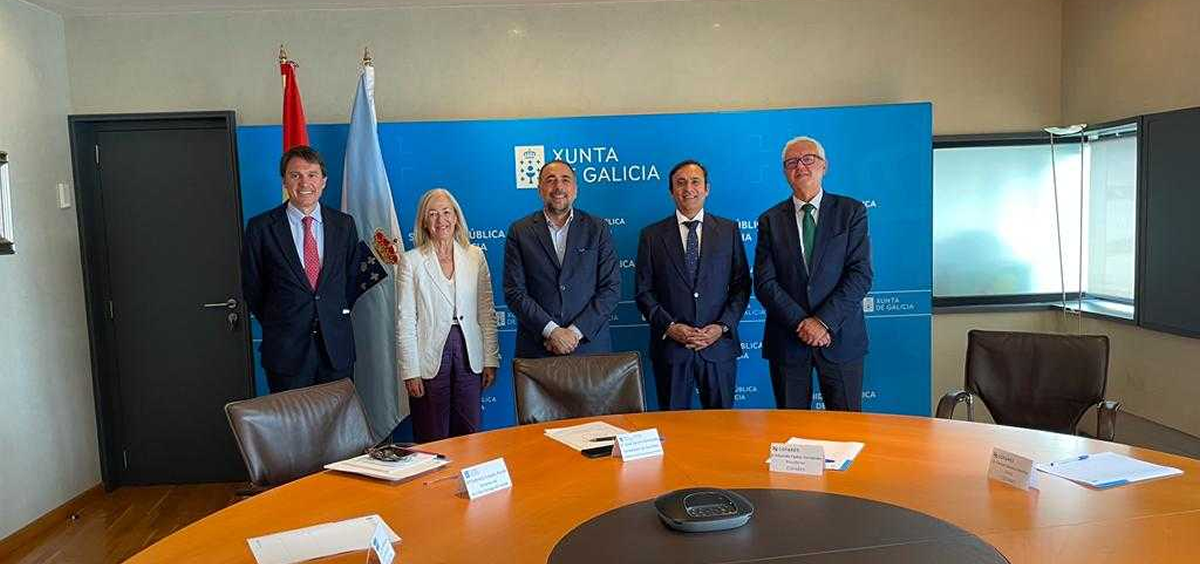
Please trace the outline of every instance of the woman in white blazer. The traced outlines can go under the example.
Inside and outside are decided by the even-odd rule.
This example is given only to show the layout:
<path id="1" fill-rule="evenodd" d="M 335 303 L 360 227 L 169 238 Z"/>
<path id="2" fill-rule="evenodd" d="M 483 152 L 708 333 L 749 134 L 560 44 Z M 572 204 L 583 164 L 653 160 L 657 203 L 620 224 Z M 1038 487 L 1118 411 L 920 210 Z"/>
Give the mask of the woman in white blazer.
<path id="1" fill-rule="evenodd" d="M 399 375 L 408 393 L 412 414 L 415 441 L 422 443 L 475 432 L 481 428 L 481 390 L 493 382 L 500 361 L 491 277 L 484 253 L 469 242 L 467 225 L 459 204 L 449 191 L 439 188 L 425 192 L 418 205 L 414 229 L 415 245 L 398 264 L 398 311 L 397 334 Z"/>

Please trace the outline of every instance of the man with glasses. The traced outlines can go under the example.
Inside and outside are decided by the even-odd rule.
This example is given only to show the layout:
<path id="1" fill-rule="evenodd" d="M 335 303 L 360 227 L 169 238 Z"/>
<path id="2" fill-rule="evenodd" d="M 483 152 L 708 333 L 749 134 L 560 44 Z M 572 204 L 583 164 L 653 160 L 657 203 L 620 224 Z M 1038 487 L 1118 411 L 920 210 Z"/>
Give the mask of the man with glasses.
<path id="1" fill-rule="evenodd" d="M 866 210 L 862 202 L 823 191 L 822 181 L 829 167 L 823 146 L 811 137 L 795 137 L 784 146 L 781 168 L 793 195 L 760 215 L 754 265 L 755 293 L 767 312 L 762 354 L 768 360 L 777 408 L 807 409 L 811 407 L 812 372 L 815 368 L 826 410 L 861 411 L 863 361 L 869 345 L 861 302 L 872 285 L 872 275 Z"/>
<path id="2" fill-rule="evenodd" d="M 539 194 L 543 202 L 543 208 L 513 223 L 507 233 L 504 261 L 503 286 L 506 303 L 518 321 L 515 353 L 517 357 L 528 358 L 610 352 L 609 319 L 619 301 L 620 281 L 616 257 L 609 226 L 603 219 L 586 213 L 573 207 L 577 192 L 574 170 L 564 160 L 546 162 L 539 172 Z"/>

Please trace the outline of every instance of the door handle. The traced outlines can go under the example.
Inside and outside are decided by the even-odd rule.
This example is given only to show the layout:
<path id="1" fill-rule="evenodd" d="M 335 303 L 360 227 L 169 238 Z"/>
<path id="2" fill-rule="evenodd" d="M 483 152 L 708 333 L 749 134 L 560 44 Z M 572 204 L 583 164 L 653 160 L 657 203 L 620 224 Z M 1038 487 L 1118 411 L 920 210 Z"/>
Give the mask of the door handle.
<path id="1" fill-rule="evenodd" d="M 239 303 L 236 299 L 231 297 L 227 301 L 223 302 L 215 303 L 208 303 L 202 304 L 202 308 L 226 308 L 232 310 L 237 309 Z"/>

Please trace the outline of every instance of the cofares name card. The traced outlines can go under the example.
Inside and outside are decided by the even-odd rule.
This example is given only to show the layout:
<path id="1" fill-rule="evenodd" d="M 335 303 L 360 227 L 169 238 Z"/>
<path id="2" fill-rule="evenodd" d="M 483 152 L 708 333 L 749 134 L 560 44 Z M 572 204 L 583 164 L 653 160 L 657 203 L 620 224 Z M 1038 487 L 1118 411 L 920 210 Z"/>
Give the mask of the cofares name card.
<path id="1" fill-rule="evenodd" d="M 624 462 L 663 455 L 663 449 L 661 439 L 656 428 L 639 431 L 615 436 L 616 443 L 613 450 L 613 457 L 621 458 Z"/>
<path id="2" fill-rule="evenodd" d="M 511 488 L 512 481 L 503 458 L 499 458 L 466 468 L 461 471 L 461 476 L 468 495 L 471 500 L 502 490 Z"/>
<path id="3" fill-rule="evenodd" d="M 825 455 L 823 447 L 819 445 L 786 443 L 772 443 L 770 448 L 769 469 L 773 472 L 791 473 L 821 476 L 825 468 Z"/>
<path id="4" fill-rule="evenodd" d="M 1037 474 L 1034 470 L 1034 464 L 1033 460 L 999 448 L 993 448 L 988 474 L 989 479 L 995 480 L 1023 490 L 1038 489 L 1038 481 Z"/>

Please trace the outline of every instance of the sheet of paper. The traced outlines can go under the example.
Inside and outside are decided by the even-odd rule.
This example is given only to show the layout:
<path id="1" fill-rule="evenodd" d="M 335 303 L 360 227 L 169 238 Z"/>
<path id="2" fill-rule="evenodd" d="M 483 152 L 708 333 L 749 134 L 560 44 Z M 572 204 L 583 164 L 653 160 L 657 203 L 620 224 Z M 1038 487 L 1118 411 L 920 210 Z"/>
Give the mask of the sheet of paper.
<path id="1" fill-rule="evenodd" d="M 1083 455 L 1058 461 L 1035 465 L 1039 471 L 1058 476 L 1093 487 L 1102 489 L 1150 479 L 1181 475 L 1183 471 L 1176 468 L 1149 463 L 1111 452 Z"/>
<path id="2" fill-rule="evenodd" d="M 1031 488 L 1038 489 L 1037 473 L 1034 469 L 1034 460 L 999 448 L 994 448 L 992 454 L 988 473 L 989 479 L 995 480 L 1026 491 Z"/>
<path id="3" fill-rule="evenodd" d="M 794 444 L 820 446 L 825 453 L 825 470 L 846 471 L 854 460 L 864 447 L 864 443 L 858 442 L 843 442 L 819 440 L 792 437 L 785 444 Z M 768 458 L 767 463 L 771 462 Z"/>
<path id="4" fill-rule="evenodd" d="M 548 429 L 544 432 L 546 436 L 566 445 L 575 450 L 580 451 L 590 448 L 613 445 L 615 436 L 628 433 L 626 430 L 602 421 L 594 421 L 574 426 Z"/>
<path id="5" fill-rule="evenodd" d="M 401 540 L 378 514 L 336 522 L 326 523 L 304 528 L 248 539 L 247 542 L 258 564 L 291 564 L 343 553 L 368 549 L 377 528 L 381 526 L 385 529 L 390 541 L 394 543 Z"/>
<path id="6" fill-rule="evenodd" d="M 398 461 L 392 462 L 376 460 L 368 455 L 364 455 L 326 465 L 324 469 L 353 473 L 390 481 L 397 481 L 409 478 L 441 467 L 449 463 L 449 459 L 439 458 L 431 454 L 417 453 L 404 457 Z"/>
<path id="7" fill-rule="evenodd" d="M 791 473 L 821 476 L 825 468 L 825 461 L 826 457 L 822 447 L 818 445 L 787 443 L 772 443 L 770 450 L 770 455 L 768 461 L 770 471 L 775 472 Z"/>
<path id="8" fill-rule="evenodd" d="M 663 455 L 662 442 L 656 428 L 617 435 L 612 457 L 620 457 L 624 462 Z"/>

